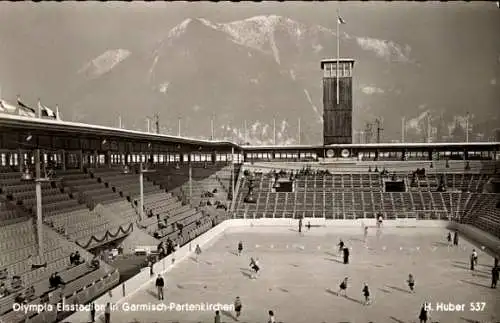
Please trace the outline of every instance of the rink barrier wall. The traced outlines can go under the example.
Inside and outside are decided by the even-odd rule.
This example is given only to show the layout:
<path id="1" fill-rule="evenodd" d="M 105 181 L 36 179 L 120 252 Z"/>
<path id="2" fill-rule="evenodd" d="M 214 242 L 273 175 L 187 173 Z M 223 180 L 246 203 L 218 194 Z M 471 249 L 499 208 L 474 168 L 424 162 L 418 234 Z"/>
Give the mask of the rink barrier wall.
<path id="1" fill-rule="evenodd" d="M 500 257 L 500 239 L 471 225 L 455 223 L 450 223 L 448 227 L 449 229 L 453 230 L 457 229 L 462 236 L 480 248 L 483 246 L 485 247 L 483 251 L 491 255 Z"/>
<path id="2" fill-rule="evenodd" d="M 226 230 L 233 228 L 258 227 L 288 227 L 297 228 L 298 220 L 294 219 L 231 219 L 225 221 L 178 249 L 175 253 L 168 256 L 153 265 L 154 276 L 150 276 L 150 271 L 148 267 L 144 268 L 141 272 L 116 287 L 94 301 L 95 303 L 100 305 L 98 309 L 102 308 L 108 302 L 115 304 L 119 304 L 123 303 L 137 292 L 145 287 L 149 284 L 153 284 L 158 274 L 164 275 L 185 259 L 193 254 L 197 244 L 203 250 L 215 242 L 219 236 L 223 234 Z M 376 219 L 340 220 L 328 220 L 316 218 L 305 218 L 303 222 L 304 227 L 310 220 L 311 226 L 352 228 L 365 226 L 376 227 Z M 443 228 L 449 225 L 449 221 L 435 220 L 398 219 L 396 220 L 384 220 L 383 227 L 406 228 L 441 227 Z M 76 312 L 65 320 L 65 322 L 78 323 L 85 323 L 89 321 L 90 314 L 87 312 Z M 105 314 L 101 311 L 96 311 L 96 319 Z"/>

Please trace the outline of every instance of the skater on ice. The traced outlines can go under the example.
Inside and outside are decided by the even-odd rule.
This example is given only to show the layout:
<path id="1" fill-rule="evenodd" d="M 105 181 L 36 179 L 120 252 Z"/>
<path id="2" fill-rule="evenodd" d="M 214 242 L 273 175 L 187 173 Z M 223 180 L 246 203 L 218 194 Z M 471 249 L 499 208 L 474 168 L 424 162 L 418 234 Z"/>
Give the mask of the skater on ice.
<path id="1" fill-rule="evenodd" d="M 453 245 L 458 246 L 459 239 L 458 230 L 455 230 L 453 240 Z"/>
<path id="2" fill-rule="evenodd" d="M 363 287 L 362 291 L 365 301 L 364 305 L 369 305 L 370 303 L 370 293 L 369 288 L 367 283 L 364 283 L 364 287 Z"/>
<path id="3" fill-rule="evenodd" d="M 243 242 L 241 241 L 239 241 L 237 251 L 238 249 L 238 256 L 240 256 L 243 250 Z"/>
<path id="4" fill-rule="evenodd" d="M 341 238 L 338 244 L 339 249 L 339 253 L 343 251 L 345 245 L 342 239 Z"/>
<path id="5" fill-rule="evenodd" d="M 410 291 L 414 293 L 415 292 L 414 288 L 415 284 L 414 276 L 410 273 L 408 277 L 407 283 L 410 290 Z"/>
<path id="6" fill-rule="evenodd" d="M 348 247 L 344 247 L 343 250 L 343 262 L 344 264 L 348 264 L 349 262 L 349 256 L 350 252 Z"/>
<path id="7" fill-rule="evenodd" d="M 197 262 L 200 255 L 202 252 L 200 247 L 199 244 L 197 244 L 195 250 L 196 258 L 196 260 Z"/>
<path id="8" fill-rule="evenodd" d="M 500 277 L 500 269 L 498 266 L 494 266 L 492 269 L 491 277 L 492 281 L 491 286 L 492 289 L 496 289 L 497 283 Z"/>
<path id="9" fill-rule="evenodd" d="M 477 257 L 478 259 L 477 252 L 475 250 L 474 248 L 470 257 L 470 270 L 474 271 L 477 264 Z"/>
<path id="10" fill-rule="evenodd" d="M 242 303 L 240 298 L 241 297 L 237 296 L 234 303 L 235 310 L 236 316 L 236 320 L 238 320 L 241 314 L 242 307 Z"/>
<path id="11" fill-rule="evenodd" d="M 339 286 L 339 290 L 338 294 L 346 297 L 347 296 L 348 278 L 349 277 L 345 277 L 344 279 Z"/>
<path id="12" fill-rule="evenodd" d="M 383 223 L 383 214 L 379 212 L 377 218 L 377 228 L 381 228 Z"/>
<path id="13" fill-rule="evenodd" d="M 254 259 L 255 258 L 251 257 L 251 260 L 249 265 L 252 270 L 255 273 L 252 276 L 253 279 L 256 279 L 260 270 L 260 267 L 258 262 L 258 258 Z"/>
<path id="14" fill-rule="evenodd" d="M 428 310 L 428 306 L 430 306 L 425 301 L 420 310 L 419 318 L 420 322 L 421 323 L 427 323 L 428 319 L 429 319 Z"/>
<path id="15" fill-rule="evenodd" d="M 217 311 L 215 311 L 214 323 L 221 323 L 221 320 L 220 313 L 217 309 Z"/>
<path id="16" fill-rule="evenodd" d="M 271 310 L 269 310 L 268 313 L 269 316 L 268 323 L 276 323 L 274 312 Z"/>

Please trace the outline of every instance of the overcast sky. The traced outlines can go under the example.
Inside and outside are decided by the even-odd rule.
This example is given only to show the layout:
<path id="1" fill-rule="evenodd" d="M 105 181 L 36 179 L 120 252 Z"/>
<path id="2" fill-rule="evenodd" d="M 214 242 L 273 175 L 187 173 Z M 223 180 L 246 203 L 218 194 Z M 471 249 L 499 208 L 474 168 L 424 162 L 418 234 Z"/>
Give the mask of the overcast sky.
<path id="1" fill-rule="evenodd" d="M 500 11 L 495 2 L 377 2 L 265 2 L 261 3 L 159 2 L 155 3 L 139 2 L 88 2 L 84 3 L 72 2 L 55 3 L 13 2 L 0 2 L 0 82 L 4 97 L 11 99 L 19 92 L 41 92 L 52 85 L 68 82 L 85 63 L 109 49 L 125 48 L 135 52 L 151 49 L 173 27 L 187 18 L 202 17 L 215 22 L 225 22 L 242 19 L 258 15 L 282 15 L 310 25 L 318 24 L 334 29 L 336 21 L 336 10 L 340 9 L 341 14 L 348 23 L 341 28 L 348 34 L 361 37 L 371 37 L 410 46 L 412 57 L 422 66 L 423 73 L 427 73 L 430 80 L 438 80 L 436 86 L 443 82 L 455 83 L 456 92 L 466 90 L 469 83 L 484 83 L 485 94 L 478 94 L 493 103 L 494 94 L 490 85 L 498 87 L 500 79 Z M 467 71 L 458 79 L 455 73 L 447 80 L 447 73 L 452 70 Z"/>

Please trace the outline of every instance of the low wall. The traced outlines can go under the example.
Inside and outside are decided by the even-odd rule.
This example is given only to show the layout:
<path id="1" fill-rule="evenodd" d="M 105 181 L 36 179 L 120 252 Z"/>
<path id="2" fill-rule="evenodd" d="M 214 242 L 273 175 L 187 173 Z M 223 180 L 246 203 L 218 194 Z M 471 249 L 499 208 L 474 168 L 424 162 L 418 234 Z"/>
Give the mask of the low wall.
<path id="1" fill-rule="evenodd" d="M 226 221 L 232 223 L 229 225 L 233 227 L 272 226 L 281 226 L 279 227 L 287 226 L 296 228 L 299 223 L 297 219 L 292 219 L 284 218 L 280 219 L 270 218 L 262 218 L 260 219 L 234 219 Z M 336 227 L 360 227 L 364 225 L 372 227 L 376 226 L 376 219 L 339 220 L 326 220 L 322 218 L 303 218 L 303 226 L 307 225 L 309 221 L 313 226 Z M 418 220 L 414 218 L 412 219 L 383 220 L 383 227 L 445 227 L 448 225 L 448 221 L 440 220 Z"/>
<path id="2" fill-rule="evenodd" d="M 449 224 L 448 228 L 452 230 L 458 230 L 460 234 L 464 236 L 468 240 L 479 247 L 485 246 L 483 251 L 486 252 L 492 256 L 500 257 L 500 239 L 473 226 L 465 224 L 453 223 Z"/>

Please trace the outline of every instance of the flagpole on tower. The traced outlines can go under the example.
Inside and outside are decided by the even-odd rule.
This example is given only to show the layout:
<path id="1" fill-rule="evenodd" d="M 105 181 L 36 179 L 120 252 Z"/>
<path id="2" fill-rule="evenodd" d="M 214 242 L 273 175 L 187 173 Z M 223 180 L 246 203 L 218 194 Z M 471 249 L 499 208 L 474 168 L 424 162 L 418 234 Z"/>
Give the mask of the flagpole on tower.
<path id="1" fill-rule="evenodd" d="M 340 11 L 341 10 L 337 9 L 337 29 L 336 33 L 337 37 L 337 55 L 336 74 L 336 103 L 338 106 L 339 102 L 339 72 L 340 52 L 340 22 L 341 24 L 340 17 Z"/>
<path id="2" fill-rule="evenodd" d="M 37 117 L 39 118 L 43 117 L 42 116 L 41 110 L 42 111 L 41 105 L 41 101 L 39 97 L 38 102 L 37 113 Z"/>

